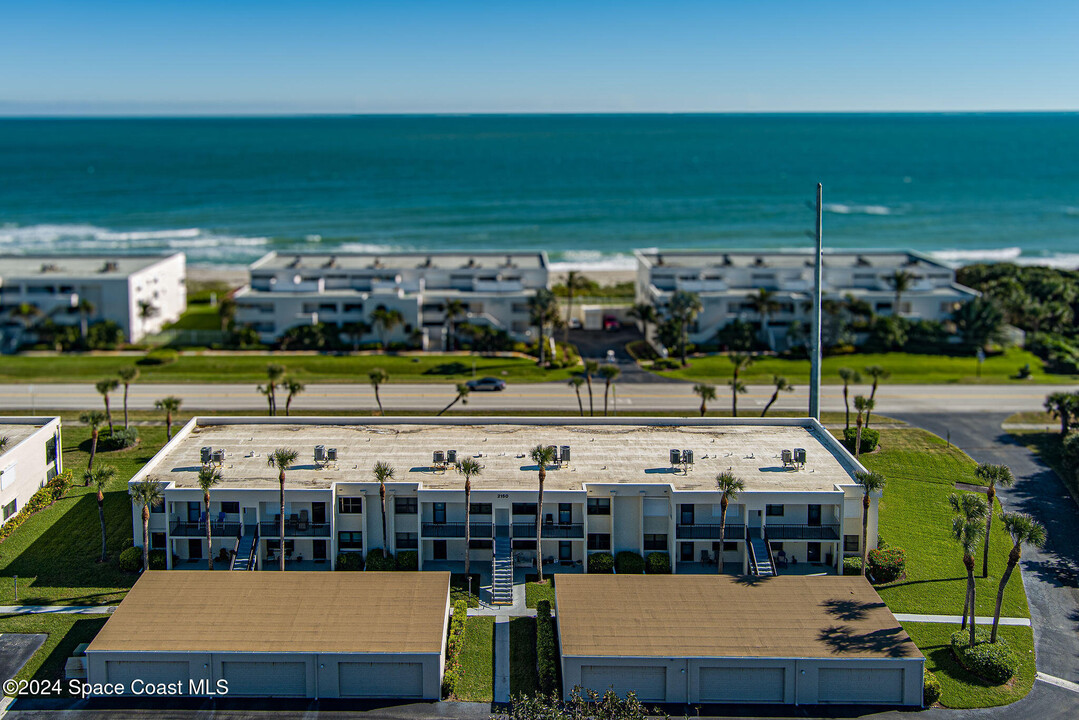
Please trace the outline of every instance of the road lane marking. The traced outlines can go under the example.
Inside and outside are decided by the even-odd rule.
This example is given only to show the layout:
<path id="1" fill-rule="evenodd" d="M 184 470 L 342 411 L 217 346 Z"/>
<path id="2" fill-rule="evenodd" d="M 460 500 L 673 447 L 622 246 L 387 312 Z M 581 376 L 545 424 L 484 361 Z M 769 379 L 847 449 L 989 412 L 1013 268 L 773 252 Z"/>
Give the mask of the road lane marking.
<path id="1" fill-rule="evenodd" d="M 1036 679 L 1061 688 L 1079 694 L 1079 684 L 1040 672 L 1036 672 Z"/>

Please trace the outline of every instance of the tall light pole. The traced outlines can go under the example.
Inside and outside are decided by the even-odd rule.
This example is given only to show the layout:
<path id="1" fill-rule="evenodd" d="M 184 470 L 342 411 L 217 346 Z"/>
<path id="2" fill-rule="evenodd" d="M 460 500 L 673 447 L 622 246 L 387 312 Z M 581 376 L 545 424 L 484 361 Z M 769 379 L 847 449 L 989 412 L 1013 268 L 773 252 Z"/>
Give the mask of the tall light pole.
<path id="1" fill-rule="evenodd" d="M 816 214 L 816 245 L 811 337 L 809 411 L 810 417 L 820 420 L 821 357 L 822 353 L 821 343 L 822 299 L 822 184 L 818 182 L 817 191 Z"/>

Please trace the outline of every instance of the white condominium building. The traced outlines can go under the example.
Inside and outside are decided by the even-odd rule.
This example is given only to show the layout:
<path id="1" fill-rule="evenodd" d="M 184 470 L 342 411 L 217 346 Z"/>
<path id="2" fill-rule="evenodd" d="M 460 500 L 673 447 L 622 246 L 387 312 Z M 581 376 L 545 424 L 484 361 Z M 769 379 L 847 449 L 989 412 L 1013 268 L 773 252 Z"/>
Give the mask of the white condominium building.
<path id="1" fill-rule="evenodd" d="M 774 349 L 786 348 L 786 330 L 794 320 L 809 325 L 814 284 L 814 259 L 811 253 L 778 251 L 637 251 L 637 301 L 649 303 L 661 310 L 678 290 L 698 295 L 704 308 L 690 330 L 690 342 L 701 343 L 712 341 L 718 331 L 733 320 L 760 321 L 748 297 L 761 289 L 773 291 L 780 308 L 768 319 L 767 341 Z M 978 296 L 977 292 L 956 283 L 954 270 L 923 255 L 910 252 L 826 252 L 823 261 L 823 294 L 838 301 L 849 295 L 868 304 L 875 313 L 931 320 L 947 320 L 959 305 Z M 900 308 L 895 308 L 896 290 L 889 278 L 899 270 L 911 274 L 910 287 L 900 294 Z"/>
<path id="2" fill-rule="evenodd" d="M 61 422 L 59 417 L 14 417 L 0 417 L 0 494 L 0 525 L 7 522 L 23 508 L 38 489 L 63 470 L 61 447 Z"/>
<path id="3" fill-rule="evenodd" d="M 60 324 L 78 324 L 84 320 L 89 323 L 112 321 L 118 324 L 128 342 L 137 342 L 146 335 L 158 332 L 164 325 L 176 321 L 186 309 L 186 258 L 182 252 L 168 256 L 37 256 L 25 255 L 0 257 L 0 324 L 8 341 L 3 349 L 8 350 L 12 340 L 20 341 L 22 323 L 11 316 L 13 311 L 23 304 L 34 306 L 41 312 L 39 318 L 48 318 Z"/>
<path id="4" fill-rule="evenodd" d="M 445 346 L 447 324 L 445 305 L 453 299 L 463 304 L 463 312 L 454 322 L 489 326 L 504 331 L 516 340 L 526 340 L 531 335 L 527 302 L 537 289 L 548 287 L 548 265 L 546 253 L 443 253 L 412 253 L 299 255 L 270 253 L 250 266 L 250 285 L 237 293 L 236 324 L 253 326 L 264 342 L 273 342 L 291 327 L 324 323 L 341 328 L 360 321 L 372 324 L 372 313 L 380 306 L 401 312 L 404 321 L 392 329 L 387 338 L 390 342 L 403 341 L 419 331 L 425 348 L 440 349 Z M 378 339 L 374 332 L 367 339 Z"/>

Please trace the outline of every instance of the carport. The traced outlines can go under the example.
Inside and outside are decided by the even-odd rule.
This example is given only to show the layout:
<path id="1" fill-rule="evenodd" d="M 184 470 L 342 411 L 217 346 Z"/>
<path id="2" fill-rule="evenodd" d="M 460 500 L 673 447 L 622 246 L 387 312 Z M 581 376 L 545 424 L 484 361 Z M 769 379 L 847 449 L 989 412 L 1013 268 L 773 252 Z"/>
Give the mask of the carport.
<path id="1" fill-rule="evenodd" d="M 144 573 L 86 651 L 89 683 L 123 683 L 127 694 L 208 695 L 227 687 L 228 697 L 397 698 L 436 699 L 440 697 L 449 609 L 449 572 L 297 572 L 162 571 Z M 157 684 L 176 685 L 157 693 Z"/>
<path id="2" fill-rule="evenodd" d="M 567 575 L 559 577 L 556 594 L 564 695 L 578 685 L 601 694 L 611 689 L 623 696 L 632 690 L 640 700 L 652 703 L 842 704 L 921 705 L 924 657 L 865 578 L 825 576 L 740 577 L 723 575 Z"/>

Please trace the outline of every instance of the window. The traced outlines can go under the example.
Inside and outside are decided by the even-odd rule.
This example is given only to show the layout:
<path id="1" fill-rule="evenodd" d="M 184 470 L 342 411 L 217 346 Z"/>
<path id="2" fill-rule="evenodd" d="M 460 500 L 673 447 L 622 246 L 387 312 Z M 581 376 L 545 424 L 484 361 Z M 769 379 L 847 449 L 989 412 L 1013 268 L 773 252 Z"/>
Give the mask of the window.
<path id="1" fill-rule="evenodd" d="M 195 523 L 200 522 L 202 515 L 202 506 L 200 502 L 194 501 L 187 501 L 187 518 L 188 522 L 193 522 Z"/>
<path id="2" fill-rule="evenodd" d="M 680 505 L 680 524 L 685 525 L 693 525 L 695 522 L 695 506 L 691 503 L 685 503 Z"/>
<path id="3" fill-rule="evenodd" d="M 437 524 L 444 524 L 446 521 L 446 502 L 435 502 L 433 505 L 433 522 Z"/>
<path id="4" fill-rule="evenodd" d="M 587 544 L 589 550 L 611 550 L 611 536 L 607 533 L 588 533 Z"/>
<path id="5" fill-rule="evenodd" d="M 338 548 L 343 551 L 352 550 L 358 550 L 362 549 L 362 532 L 338 532 Z"/>
<path id="6" fill-rule="evenodd" d="M 165 503 L 161 502 L 156 505 L 151 505 L 150 509 L 151 513 L 165 513 Z"/>
<path id="7" fill-rule="evenodd" d="M 435 540 L 433 543 L 433 559 L 438 560 L 447 560 L 447 542 L 444 540 Z"/>
<path id="8" fill-rule="evenodd" d="M 46 445 L 46 464 L 51 464 L 55 462 L 57 458 L 57 440 L 55 436 L 48 438 Z"/>
<path id="9" fill-rule="evenodd" d="M 395 512 L 398 514 L 417 514 L 418 510 L 417 497 L 397 497 L 395 500 Z"/>
<path id="10" fill-rule="evenodd" d="M 537 503 L 512 503 L 512 515 L 537 515 Z"/>
<path id="11" fill-rule="evenodd" d="M 572 561 L 572 543 L 569 541 L 559 541 L 559 560 L 563 562 L 568 562 Z"/>
<path id="12" fill-rule="evenodd" d="M 476 515 L 492 515 L 492 503 L 470 503 L 470 513 Z"/>
<path id="13" fill-rule="evenodd" d="M 327 540 L 314 540 L 312 543 L 312 558 L 317 561 L 327 559 Z"/>
<path id="14" fill-rule="evenodd" d="M 312 502 L 311 513 L 311 522 L 314 524 L 326 524 L 326 502 Z"/>
<path id="15" fill-rule="evenodd" d="M 362 497 L 339 497 L 339 512 L 342 514 L 355 514 L 362 513 Z"/>
<path id="16" fill-rule="evenodd" d="M 589 498 L 587 501 L 587 515 L 611 515 L 611 503 L 610 498 Z"/>
<path id="17" fill-rule="evenodd" d="M 8 504 L 2 507 L 2 511 L 3 521 L 6 521 L 17 513 L 17 500 L 13 500 Z"/>
<path id="18" fill-rule="evenodd" d="M 644 550 L 649 551 L 662 551 L 667 549 L 667 534 L 644 534 Z"/>
<path id="19" fill-rule="evenodd" d="M 154 532 L 150 534 L 150 546 L 152 550 L 166 549 L 166 533 L 162 532 Z"/>
<path id="20" fill-rule="evenodd" d="M 558 515 L 559 513 L 558 522 L 561 524 L 572 524 L 572 507 L 570 503 L 558 503 Z"/>
<path id="21" fill-rule="evenodd" d="M 770 517 L 784 517 L 784 507 L 782 504 L 774 505 L 770 504 L 766 506 L 766 515 Z"/>
<path id="22" fill-rule="evenodd" d="M 469 543 L 469 549 L 493 549 L 493 541 L 490 539 L 472 539 Z"/>
<path id="23" fill-rule="evenodd" d="M 844 535 L 844 552 L 860 552 L 860 536 L 856 535 Z"/>
<path id="24" fill-rule="evenodd" d="M 737 551 L 738 547 L 737 542 L 727 542 L 725 541 L 723 545 L 724 552 L 732 552 Z"/>
<path id="25" fill-rule="evenodd" d="M 239 515 L 240 511 L 238 501 L 233 501 L 229 502 L 221 502 L 221 512 L 228 514 L 235 515 Z"/>
<path id="26" fill-rule="evenodd" d="M 402 532 L 398 532 L 396 535 L 396 548 L 399 550 L 414 550 L 418 548 L 418 537 L 416 533 Z"/>

